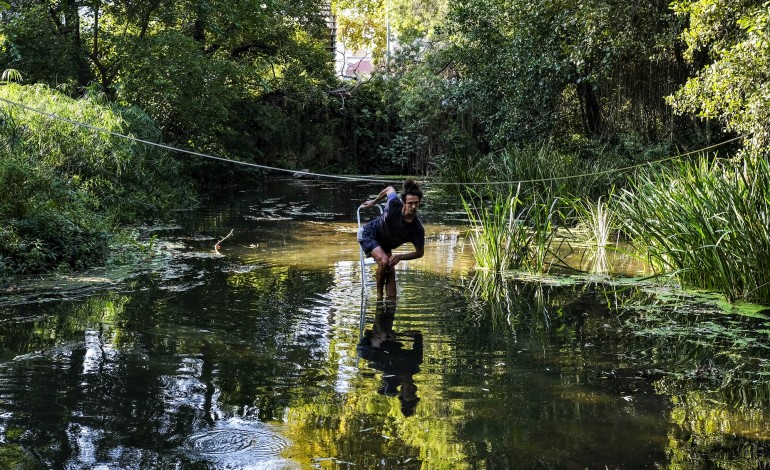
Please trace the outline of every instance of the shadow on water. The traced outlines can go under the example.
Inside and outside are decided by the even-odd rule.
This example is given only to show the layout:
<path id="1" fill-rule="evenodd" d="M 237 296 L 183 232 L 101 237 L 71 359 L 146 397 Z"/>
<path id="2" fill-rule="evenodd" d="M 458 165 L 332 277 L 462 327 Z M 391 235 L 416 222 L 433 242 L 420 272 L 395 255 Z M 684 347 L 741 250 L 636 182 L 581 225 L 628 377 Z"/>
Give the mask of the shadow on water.
<path id="1" fill-rule="evenodd" d="M 213 195 L 207 206 L 196 213 L 181 213 L 174 224 L 158 230 L 163 262 L 112 286 L 109 290 L 0 302 L 0 467 L 5 468 L 581 468 L 742 468 L 767 466 L 770 443 L 768 374 L 770 315 L 758 309 L 726 309 L 714 298 L 686 294 L 634 279 L 544 276 L 499 280 L 472 273 L 472 258 L 463 243 L 465 228 L 451 221 L 456 208 L 428 197 L 424 215 L 429 236 L 425 258 L 400 265 L 398 306 L 364 298 L 364 324 L 354 220 L 356 205 L 380 187 L 283 180 L 243 193 Z M 212 245 L 233 229 L 234 234 L 216 254 Z"/>

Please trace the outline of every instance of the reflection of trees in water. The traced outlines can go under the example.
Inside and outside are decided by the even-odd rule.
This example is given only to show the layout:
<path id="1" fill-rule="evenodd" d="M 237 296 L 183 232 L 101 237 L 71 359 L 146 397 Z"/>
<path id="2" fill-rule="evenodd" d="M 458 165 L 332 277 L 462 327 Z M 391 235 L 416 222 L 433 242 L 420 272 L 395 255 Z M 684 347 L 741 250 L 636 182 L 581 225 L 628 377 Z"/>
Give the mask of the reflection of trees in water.
<path id="1" fill-rule="evenodd" d="M 86 464 L 79 453 L 90 446 L 95 451 L 118 448 L 125 439 L 133 440 L 133 445 L 146 447 L 148 456 L 176 437 L 178 432 L 164 403 L 164 374 L 168 372 L 158 362 L 147 362 L 147 353 L 155 346 L 149 334 L 132 330 L 137 326 L 129 320 L 130 298 L 119 294 L 109 294 L 81 302 L 60 305 L 41 321 L 28 323 L 33 326 L 23 337 L 28 347 L 42 347 L 18 356 L 9 368 L 3 367 L 1 380 L 4 385 L 4 410 L 11 412 L 7 427 L 18 430 L 19 442 L 35 456 L 36 465 L 55 468 Z"/>
<path id="2" fill-rule="evenodd" d="M 338 347 L 347 347 L 349 356 L 360 354 L 367 365 L 381 372 L 362 369 L 348 380 L 349 387 L 342 394 L 330 388 L 315 388 L 316 394 L 293 402 L 288 411 L 288 426 L 287 435 L 294 445 L 283 453 L 307 466 L 320 464 L 312 458 L 325 455 L 334 456 L 334 467 L 350 464 L 363 468 L 421 468 L 427 465 L 431 468 L 461 469 L 469 468 L 469 448 L 458 435 L 458 420 L 447 415 L 446 391 L 442 384 L 427 380 L 419 371 L 422 362 L 424 346 L 421 332 L 392 328 L 400 315 L 384 311 L 385 304 L 379 303 L 374 322 L 365 326 L 368 332 L 359 337 L 357 342 L 348 343 L 344 337 Z M 333 369 L 339 367 L 339 358 L 332 356 L 327 367 Z M 407 308 L 401 315 L 408 315 Z"/>
<path id="3" fill-rule="evenodd" d="M 756 329 L 764 321 L 757 319 L 734 317 L 716 312 L 682 312 L 650 315 L 643 328 L 638 325 L 639 345 L 655 353 L 654 359 L 662 369 L 654 384 L 658 393 L 670 396 L 672 407 L 668 419 L 677 426 L 670 431 L 667 449 L 671 464 L 681 468 L 764 468 L 770 464 L 770 424 L 767 411 L 770 406 L 770 385 L 766 380 L 770 360 L 764 341 L 745 341 L 758 336 Z"/>
<path id="4" fill-rule="evenodd" d="M 763 315 L 727 314 L 716 306 L 683 297 L 666 298 L 638 286 L 630 287 L 597 284 L 547 285 L 536 280 L 519 281 L 480 275 L 470 281 L 468 295 L 471 303 L 477 303 L 470 326 L 488 328 L 501 334 L 510 333 L 532 344 L 559 347 L 568 354 L 554 354 L 550 360 L 585 368 L 581 381 L 610 390 L 619 388 L 630 380 L 648 382 L 658 394 L 670 397 L 669 420 L 672 424 L 666 449 L 671 464 L 679 468 L 755 468 L 770 465 L 770 421 L 766 412 L 770 405 L 770 385 L 765 379 L 770 373 L 770 351 L 766 339 L 769 322 Z M 606 357 L 616 357 L 602 367 L 601 357 L 589 358 L 594 352 L 581 346 L 587 343 L 597 346 Z"/>
<path id="5" fill-rule="evenodd" d="M 608 289 L 596 283 L 582 283 L 570 282 L 563 285 L 558 284 L 559 278 L 553 278 L 550 284 L 541 279 L 513 279 L 480 270 L 468 283 L 467 297 L 472 307 L 470 311 L 475 324 L 486 325 L 502 333 L 507 331 L 516 334 L 526 334 L 530 337 L 550 341 L 554 333 L 563 335 L 566 329 L 572 331 L 566 336 L 574 336 L 591 331 L 592 322 L 601 322 L 602 326 L 608 322 L 618 325 L 616 306 L 624 301 L 630 294 L 618 290 Z"/>
<path id="6" fill-rule="evenodd" d="M 666 451 L 672 467 L 686 469 L 717 468 L 733 469 L 766 468 L 770 465 L 770 423 L 768 419 L 766 403 L 768 392 L 768 384 L 759 384 L 766 402 L 735 406 L 723 401 L 724 397 L 720 391 L 683 390 L 679 393 L 672 393 L 671 400 L 673 407 L 669 416 L 672 423 L 676 425 L 669 433 Z M 661 393 L 670 393 L 670 388 L 680 388 L 680 386 L 669 387 L 667 382 L 664 378 L 658 384 Z"/>
<path id="7" fill-rule="evenodd" d="M 152 275 L 138 280 L 131 295 L 109 294 L 80 301 L 17 308 L 19 321 L 0 322 L 0 383 L 3 389 L 0 424 L 9 445 L 19 445 L 34 452 L 34 461 L 48 468 L 62 468 L 68 465 L 88 465 L 86 458 L 109 454 L 106 461 L 116 464 L 127 457 L 120 449 L 140 449 L 149 467 L 194 458 L 166 453 L 202 427 L 250 407 L 264 420 L 280 419 L 293 399 L 308 393 L 302 384 L 315 385 L 327 359 L 317 354 L 328 347 L 322 334 L 306 334 L 300 346 L 293 342 L 315 301 L 306 292 L 319 292 L 331 284 L 331 274 L 299 272 L 285 269 L 261 268 L 245 273 L 207 273 L 207 283 L 198 290 L 179 293 L 158 290 L 151 287 L 158 279 Z M 5 448 L 0 454 L 0 467 L 8 459 L 18 462 L 14 448 Z M 210 292 L 221 298 L 200 302 Z M 88 448 L 95 450 L 93 455 L 80 452 Z M 229 294 L 236 290 L 238 303 Z"/>

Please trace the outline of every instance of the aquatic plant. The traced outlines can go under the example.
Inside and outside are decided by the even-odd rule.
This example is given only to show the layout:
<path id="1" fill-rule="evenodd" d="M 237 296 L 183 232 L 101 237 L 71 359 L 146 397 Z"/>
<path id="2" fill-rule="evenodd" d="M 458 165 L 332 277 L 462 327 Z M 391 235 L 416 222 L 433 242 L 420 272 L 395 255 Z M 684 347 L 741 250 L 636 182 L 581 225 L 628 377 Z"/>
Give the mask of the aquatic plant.
<path id="1" fill-rule="evenodd" d="M 559 249 L 552 249 L 557 229 L 557 220 L 564 220 L 561 210 L 563 203 L 561 199 L 557 197 L 551 198 L 547 197 L 535 197 L 530 205 L 527 213 L 529 230 L 531 241 L 525 265 L 529 272 L 547 272 L 554 261 L 561 261 L 557 254 Z"/>
<path id="2" fill-rule="evenodd" d="M 550 143 L 546 142 L 518 147 L 512 146 L 500 151 L 482 155 L 452 155 L 438 158 L 434 164 L 436 181 L 452 184 L 446 186 L 451 193 L 464 192 L 466 187 L 480 193 L 488 192 L 516 191 L 519 184 L 523 185 L 519 190 L 522 199 L 528 199 L 537 195 L 548 194 L 562 199 L 571 198 L 577 195 L 596 198 L 606 193 L 608 189 L 617 183 L 616 178 L 621 175 L 606 172 L 607 168 L 619 167 L 625 164 L 624 160 L 610 152 L 597 151 L 591 158 L 585 158 L 576 152 L 562 151 Z"/>
<path id="3" fill-rule="evenodd" d="M 625 217 L 624 231 L 634 238 L 637 246 L 646 250 L 649 260 L 658 272 L 673 274 L 684 284 L 721 292 L 730 301 L 743 299 L 770 305 L 770 166 L 765 158 L 747 158 L 741 161 L 709 159 L 704 156 L 693 162 L 683 161 L 668 169 L 655 168 L 642 174 L 633 182 L 631 190 L 624 190 L 618 204 Z"/>
<path id="4" fill-rule="evenodd" d="M 600 196 L 596 201 L 586 198 L 577 199 L 573 201 L 572 206 L 575 211 L 578 226 L 586 230 L 588 235 L 587 240 L 593 248 L 600 249 L 605 249 L 609 244 L 611 239 L 619 234 L 620 221 L 617 215 L 611 207 L 612 195 L 612 191 L 604 202 Z"/>
<path id="5" fill-rule="evenodd" d="M 588 248 L 585 254 L 590 260 L 590 272 L 605 274 L 610 270 L 607 252 L 613 237 L 615 237 L 615 246 L 620 233 L 619 229 L 620 225 L 619 218 L 611 204 L 613 200 L 613 191 L 606 198 L 600 197 L 595 201 L 584 197 L 571 201 L 576 227 L 576 231 L 582 235 L 581 241 L 587 244 Z"/>
<path id="6" fill-rule="evenodd" d="M 559 199 L 544 200 L 530 199 L 527 204 L 520 198 L 522 185 L 518 185 L 516 192 L 495 193 L 485 198 L 470 188 L 466 190 L 471 196 L 463 196 L 462 201 L 472 227 L 470 239 L 473 247 L 477 267 L 499 273 L 508 270 L 525 269 L 531 272 L 545 272 L 549 267 L 548 259 L 555 256 L 551 247 L 556 230 L 555 219 L 559 213 Z"/>
<path id="7" fill-rule="evenodd" d="M 478 268 L 491 270 L 497 272 L 508 269 L 516 269 L 523 265 L 529 237 L 520 214 L 522 202 L 517 194 L 510 193 L 506 194 L 498 193 L 486 205 L 484 198 L 478 195 L 474 198 L 464 197 L 462 199 L 465 210 L 473 228 L 470 239 L 473 247 L 474 256 Z"/>

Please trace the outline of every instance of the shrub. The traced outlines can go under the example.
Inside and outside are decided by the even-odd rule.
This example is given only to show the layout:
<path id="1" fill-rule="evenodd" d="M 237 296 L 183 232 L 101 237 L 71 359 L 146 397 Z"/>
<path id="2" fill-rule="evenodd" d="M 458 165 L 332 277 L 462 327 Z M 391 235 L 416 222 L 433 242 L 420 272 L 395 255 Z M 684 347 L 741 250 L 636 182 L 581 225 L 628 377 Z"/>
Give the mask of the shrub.
<path id="1" fill-rule="evenodd" d="M 0 237 L 0 276 L 16 273 L 42 272 L 57 268 L 78 269 L 104 261 L 107 250 L 107 233 L 122 224 L 158 216 L 183 201 L 191 193 L 178 179 L 178 164 L 158 149 L 93 129 L 100 128 L 149 140 L 159 139 L 159 133 L 149 118 L 135 108 L 123 109 L 107 103 L 97 94 L 74 100 L 44 86 L 7 85 L 0 87 L 0 97 L 63 118 L 84 123 L 95 128 L 84 127 L 34 111 L 4 103 L 0 109 Z"/>

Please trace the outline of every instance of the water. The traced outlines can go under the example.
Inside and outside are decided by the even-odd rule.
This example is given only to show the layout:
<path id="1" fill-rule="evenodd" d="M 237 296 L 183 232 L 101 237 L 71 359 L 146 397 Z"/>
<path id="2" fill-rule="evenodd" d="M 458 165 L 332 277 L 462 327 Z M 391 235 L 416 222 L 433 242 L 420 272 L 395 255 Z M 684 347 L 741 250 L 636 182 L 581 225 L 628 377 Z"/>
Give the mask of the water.
<path id="1" fill-rule="evenodd" d="M 428 232 L 426 257 L 400 266 L 398 302 L 378 303 L 369 291 L 362 303 L 354 207 L 381 188 L 367 185 L 278 180 L 250 191 L 218 194 L 194 213 L 180 213 L 174 223 L 156 232 L 164 260 L 121 282 L 100 282 L 100 288 L 53 289 L 42 295 L 0 299 L 0 467 L 7 468 L 620 468 L 739 468 L 766 466 L 770 433 L 767 419 L 768 331 L 766 312 L 725 315 L 713 302 L 633 281 L 609 283 L 554 276 L 509 281 L 495 290 L 473 279 L 471 255 L 455 204 L 428 199 L 422 213 Z M 234 233 L 216 253 L 212 247 L 232 229 Z"/>

